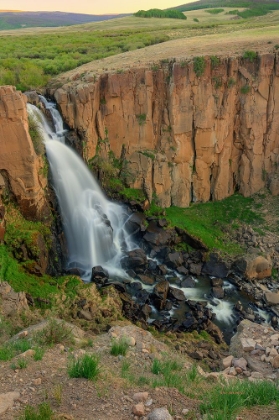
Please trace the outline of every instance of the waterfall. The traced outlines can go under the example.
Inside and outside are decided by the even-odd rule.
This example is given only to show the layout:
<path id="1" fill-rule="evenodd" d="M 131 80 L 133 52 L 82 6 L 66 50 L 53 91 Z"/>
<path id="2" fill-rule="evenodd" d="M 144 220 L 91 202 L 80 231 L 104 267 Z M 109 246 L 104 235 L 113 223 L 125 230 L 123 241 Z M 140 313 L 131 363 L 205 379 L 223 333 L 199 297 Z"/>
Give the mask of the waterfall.
<path id="1" fill-rule="evenodd" d="M 126 273 L 121 269 L 120 260 L 122 256 L 123 250 L 131 250 L 133 246 L 125 229 L 125 223 L 128 217 L 123 207 L 107 200 L 93 176 L 83 161 L 74 151 L 64 144 L 65 132 L 62 119 L 54 104 L 41 97 L 42 102 L 51 115 L 54 129 L 40 110 L 28 103 L 28 111 L 36 120 L 42 133 L 53 180 L 53 184 L 58 200 L 68 247 L 68 268 L 78 268 L 84 281 L 90 281 L 92 267 L 100 265 L 108 270 L 110 274 L 127 277 Z"/>

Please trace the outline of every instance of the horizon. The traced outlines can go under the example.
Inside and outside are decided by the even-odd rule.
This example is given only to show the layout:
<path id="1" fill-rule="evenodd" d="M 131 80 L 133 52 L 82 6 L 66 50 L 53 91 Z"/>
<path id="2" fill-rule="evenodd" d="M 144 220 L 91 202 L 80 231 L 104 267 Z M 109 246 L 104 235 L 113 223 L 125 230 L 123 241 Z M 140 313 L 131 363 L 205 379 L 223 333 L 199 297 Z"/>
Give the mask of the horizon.
<path id="1" fill-rule="evenodd" d="M 38 1 L 34 0 L 0 0 L 0 8 L 1 12 L 52 12 L 75 13 L 99 15 L 110 14 L 120 14 L 124 13 L 131 14 L 143 9 L 146 10 L 153 8 L 165 9 L 172 7 L 176 7 L 182 4 L 190 3 L 194 0 L 177 1 L 177 3 L 172 0 L 135 0 L 133 3 L 133 8 L 131 11 L 131 2 L 127 0 L 123 0 L 117 4 L 117 11 L 115 5 L 115 1 L 111 0 L 107 0 L 104 4 L 93 0 L 90 5 L 86 0 L 80 0 L 78 3 L 74 0 L 50 0 L 41 7 L 43 8 L 38 7 Z"/>

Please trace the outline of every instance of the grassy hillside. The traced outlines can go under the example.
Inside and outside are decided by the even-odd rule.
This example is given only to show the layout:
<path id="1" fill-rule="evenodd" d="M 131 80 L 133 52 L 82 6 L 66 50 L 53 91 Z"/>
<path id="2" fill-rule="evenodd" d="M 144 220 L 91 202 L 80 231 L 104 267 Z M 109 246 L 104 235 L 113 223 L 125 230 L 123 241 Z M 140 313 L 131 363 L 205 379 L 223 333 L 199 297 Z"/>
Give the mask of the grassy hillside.
<path id="1" fill-rule="evenodd" d="M 94 21 L 100 21 L 112 19 L 116 17 L 121 17 L 126 15 L 94 15 L 73 13 L 53 12 L 14 12 L 10 11 L 4 12 L 0 11 L 0 30 L 17 29 L 27 27 L 54 27 L 74 25 L 86 23 Z"/>
<path id="2" fill-rule="evenodd" d="M 92 61 L 143 48 L 170 40 L 199 40 L 199 45 L 210 36 L 216 35 L 220 40 L 233 33 L 236 40 L 241 38 L 243 31 L 252 31 L 276 29 L 279 23 L 279 11 L 274 11 L 263 16 L 244 19 L 236 19 L 231 13 L 235 8 L 222 7 L 223 11 L 216 14 L 208 13 L 208 9 L 199 9 L 186 12 L 187 19 L 162 19 L 152 18 L 144 19 L 134 16 L 130 16 L 99 22 L 91 22 L 87 24 L 55 28 L 29 28 L 0 32 L 0 84 L 11 84 L 22 90 L 35 89 L 44 86 L 52 77 Z M 100 71 L 105 66 L 99 64 Z M 241 13 L 245 8 L 238 8 Z M 171 57 L 176 56 L 172 50 Z M 271 41 L 274 33 L 270 33 Z M 20 13 L 13 13 L 14 17 Z"/>

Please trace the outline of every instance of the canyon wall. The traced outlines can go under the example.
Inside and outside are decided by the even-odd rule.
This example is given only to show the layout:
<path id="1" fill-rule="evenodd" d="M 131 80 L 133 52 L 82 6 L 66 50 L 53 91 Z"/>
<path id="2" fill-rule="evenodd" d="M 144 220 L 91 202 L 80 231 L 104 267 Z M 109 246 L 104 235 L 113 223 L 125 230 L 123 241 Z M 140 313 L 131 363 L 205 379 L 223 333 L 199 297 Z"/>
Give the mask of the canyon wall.
<path id="1" fill-rule="evenodd" d="M 27 98 L 20 92 L 11 86 L 1 86 L 0 89 L 0 205 L 1 203 L 1 195 L 5 197 L 11 194 L 16 199 L 22 213 L 26 218 L 38 220 L 43 219 L 49 214 L 49 210 L 46 198 L 45 199 L 44 189 L 47 185 L 47 181 L 46 177 L 42 175 L 42 168 L 44 164 L 42 157 L 36 155 L 33 144 L 28 131 L 28 119 L 26 106 Z"/>
<path id="2" fill-rule="evenodd" d="M 264 54 L 251 59 L 237 58 L 218 59 L 207 57 L 197 62 L 178 62 L 165 60 L 154 68 L 132 68 L 127 72 L 105 73 L 96 78 L 91 72 L 75 75 L 63 86 L 48 91 L 55 98 L 69 127 L 76 131 L 82 143 L 84 157 L 89 161 L 96 153 L 111 154 L 117 158 L 124 157 L 130 174 L 129 187 L 143 189 L 149 199 L 155 196 L 162 207 L 173 205 L 185 207 L 191 202 L 205 202 L 211 200 L 220 200 L 238 191 L 246 197 L 266 186 L 275 194 L 279 194 L 279 59 L 277 54 Z"/>

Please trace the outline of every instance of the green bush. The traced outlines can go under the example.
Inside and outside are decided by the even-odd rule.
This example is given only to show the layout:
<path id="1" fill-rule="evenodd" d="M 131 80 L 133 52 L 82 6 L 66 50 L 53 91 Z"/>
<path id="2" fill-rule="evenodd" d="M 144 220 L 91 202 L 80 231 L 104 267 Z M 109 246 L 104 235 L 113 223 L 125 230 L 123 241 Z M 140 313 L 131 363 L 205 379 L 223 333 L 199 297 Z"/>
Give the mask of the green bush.
<path id="1" fill-rule="evenodd" d="M 73 343 L 73 335 L 71 329 L 65 325 L 65 322 L 56 320 L 54 319 L 50 319 L 47 324 L 45 328 L 44 328 L 36 334 L 35 339 L 39 344 L 44 345 L 51 346 L 55 344 L 62 343 Z"/>
<path id="2" fill-rule="evenodd" d="M 207 13 L 214 14 L 218 14 L 223 12 L 225 10 L 221 8 L 216 8 L 214 9 L 210 9 L 206 10 Z"/>
<path id="3" fill-rule="evenodd" d="M 248 85 L 244 85 L 246 86 L 241 87 L 240 92 L 241 90 L 241 93 L 246 95 L 247 94 L 250 92 L 250 86 Z"/>
<path id="4" fill-rule="evenodd" d="M 243 57 L 245 59 L 249 60 L 251 62 L 255 61 L 257 57 L 257 52 L 248 50 L 244 52 Z"/>
<path id="5" fill-rule="evenodd" d="M 110 353 L 114 356 L 123 355 L 121 356 L 126 356 L 129 346 L 129 345 L 126 338 L 125 337 L 121 337 L 121 338 L 117 340 L 113 340 L 111 347 Z"/>
<path id="6" fill-rule="evenodd" d="M 144 18 L 166 18 L 181 19 L 186 20 L 187 18 L 182 12 L 175 10 L 168 10 L 154 9 L 150 9 L 146 11 L 144 10 L 140 10 L 134 14 L 134 16 Z"/>
<path id="7" fill-rule="evenodd" d="M 69 361 L 68 368 L 68 373 L 70 378 L 85 378 L 91 380 L 95 380 L 99 374 L 100 372 L 99 361 L 99 357 L 96 355 L 90 354 L 92 355 L 86 354 L 77 359 L 73 359 Z"/>
<path id="8" fill-rule="evenodd" d="M 194 58 L 194 70 L 196 74 L 198 77 L 202 76 L 205 70 L 206 62 L 205 63 L 205 58 L 201 56 Z"/>

